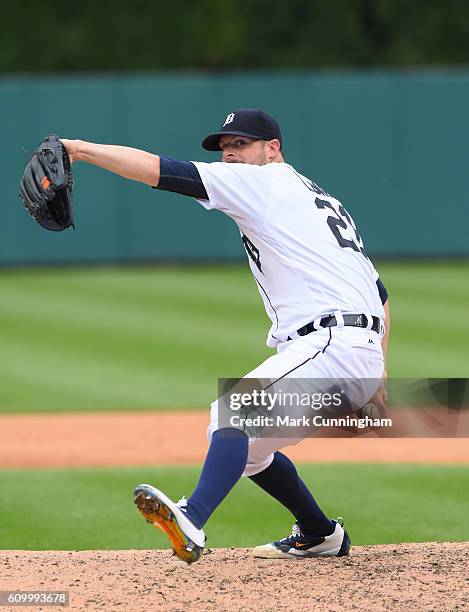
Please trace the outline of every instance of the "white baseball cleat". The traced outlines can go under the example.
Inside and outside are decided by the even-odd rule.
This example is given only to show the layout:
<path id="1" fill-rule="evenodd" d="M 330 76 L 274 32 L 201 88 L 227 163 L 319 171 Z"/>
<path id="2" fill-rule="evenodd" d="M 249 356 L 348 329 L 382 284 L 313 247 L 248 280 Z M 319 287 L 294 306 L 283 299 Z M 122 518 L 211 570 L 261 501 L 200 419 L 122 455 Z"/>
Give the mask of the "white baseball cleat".
<path id="1" fill-rule="evenodd" d="M 175 555 L 180 559 L 190 564 L 198 560 L 202 554 L 206 539 L 204 531 L 195 527 L 183 510 L 185 500 L 177 504 L 172 501 L 163 493 L 151 485 L 143 484 L 136 487 L 134 494 L 134 500 L 138 509 L 147 521 L 155 527 L 163 530 L 169 539 Z"/>
<path id="2" fill-rule="evenodd" d="M 291 535 L 279 541 L 255 547 L 252 552 L 253 556 L 260 558 L 267 558 L 271 559 L 288 558 L 322 557 L 329 556 L 347 556 L 351 545 L 349 536 L 343 527 L 343 522 L 340 517 L 335 523 L 335 530 L 331 535 L 322 537 L 313 537 L 304 535 L 301 531 L 300 527 L 296 522 L 293 526 Z"/>

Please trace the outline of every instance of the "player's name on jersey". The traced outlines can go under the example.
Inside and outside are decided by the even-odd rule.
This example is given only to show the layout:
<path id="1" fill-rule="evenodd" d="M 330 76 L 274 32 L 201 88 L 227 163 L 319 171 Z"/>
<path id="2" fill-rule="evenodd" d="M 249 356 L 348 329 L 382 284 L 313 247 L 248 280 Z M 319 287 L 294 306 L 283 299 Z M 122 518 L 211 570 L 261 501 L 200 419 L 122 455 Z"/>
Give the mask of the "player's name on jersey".
<path id="1" fill-rule="evenodd" d="M 292 427 L 296 428 L 301 427 L 309 428 L 328 427 L 356 427 L 360 429 L 371 427 L 392 427 L 392 418 L 372 418 L 368 416 L 358 417 L 351 416 L 335 417 L 325 417 L 320 415 L 295 417 L 284 415 L 270 416 L 260 415 L 253 417 L 244 417 L 240 415 L 234 415 L 230 417 L 230 425 L 235 428 L 242 427 L 270 428 L 281 427 Z"/>

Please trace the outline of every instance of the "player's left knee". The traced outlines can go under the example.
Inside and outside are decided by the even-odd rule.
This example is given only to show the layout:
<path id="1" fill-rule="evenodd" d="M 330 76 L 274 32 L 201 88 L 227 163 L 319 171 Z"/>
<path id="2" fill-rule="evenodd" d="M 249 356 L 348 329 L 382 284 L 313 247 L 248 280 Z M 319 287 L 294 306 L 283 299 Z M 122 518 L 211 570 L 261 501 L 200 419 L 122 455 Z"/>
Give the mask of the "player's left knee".
<path id="1" fill-rule="evenodd" d="M 274 454 L 272 453 L 266 457 L 262 458 L 250 459 L 248 454 L 248 461 L 245 469 L 242 476 L 250 477 L 255 475 L 263 471 L 269 467 L 272 462 L 274 458 Z"/>

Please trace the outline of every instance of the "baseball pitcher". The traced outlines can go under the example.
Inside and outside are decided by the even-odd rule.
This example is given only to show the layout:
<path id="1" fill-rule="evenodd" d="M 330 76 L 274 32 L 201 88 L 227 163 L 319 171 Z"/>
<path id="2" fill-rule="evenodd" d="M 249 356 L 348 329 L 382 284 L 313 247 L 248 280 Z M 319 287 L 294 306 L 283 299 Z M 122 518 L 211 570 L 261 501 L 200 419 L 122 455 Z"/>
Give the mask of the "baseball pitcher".
<path id="1" fill-rule="evenodd" d="M 227 114 L 219 131 L 203 139 L 203 148 L 221 153 L 221 160 L 211 163 L 184 161 L 127 147 L 61 139 L 71 162 L 87 162 L 158 189 L 176 192 L 194 198 L 207 210 L 218 209 L 233 219 L 238 226 L 249 264 L 271 324 L 267 339 L 268 346 L 276 348 L 276 353 L 246 375 L 246 379 L 277 381 L 293 379 L 353 381 L 349 399 L 354 406 L 364 406 L 371 400 L 382 402 L 384 393 L 385 361 L 389 329 L 389 313 L 386 290 L 365 251 L 363 243 L 352 217 L 340 202 L 285 161 L 280 127 L 275 119 L 260 109 L 239 109 Z M 154 486 L 143 484 L 135 489 L 135 501 L 140 512 L 152 524 L 165 532 L 176 555 L 189 564 L 199 559 L 205 546 L 204 527 L 210 516 L 243 474 L 286 507 L 296 519 L 290 536 L 254 548 L 253 556 L 268 558 L 299 558 L 348 555 L 350 540 L 341 519 L 331 520 L 323 512 L 291 462 L 279 449 L 298 440 L 279 436 L 256 436 L 243 427 L 230 426 L 220 420 L 219 399 L 212 403 L 209 433 L 210 444 L 198 484 L 190 497 L 175 503 Z"/>

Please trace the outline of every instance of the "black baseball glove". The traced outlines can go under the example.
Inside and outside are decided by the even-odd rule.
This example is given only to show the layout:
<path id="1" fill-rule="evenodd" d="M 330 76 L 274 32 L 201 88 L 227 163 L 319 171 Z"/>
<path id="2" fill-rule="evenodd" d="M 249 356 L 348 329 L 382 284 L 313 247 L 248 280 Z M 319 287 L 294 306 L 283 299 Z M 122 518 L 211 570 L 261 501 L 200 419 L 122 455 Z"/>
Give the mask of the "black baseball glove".
<path id="1" fill-rule="evenodd" d="M 75 228 L 73 218 L 72 195 L 73 182 L 70 159 L 62 143 L 56 135 L 52 134 L 44 139 L 32 156 L 25 169 L 20 185 L 20 196 L 28 213 L 44 228 L 53 231 L 62 231 L 70 227 Z"/>

